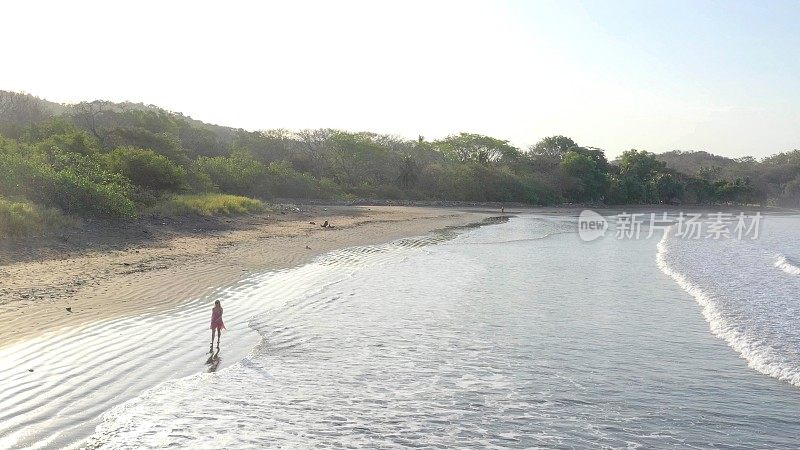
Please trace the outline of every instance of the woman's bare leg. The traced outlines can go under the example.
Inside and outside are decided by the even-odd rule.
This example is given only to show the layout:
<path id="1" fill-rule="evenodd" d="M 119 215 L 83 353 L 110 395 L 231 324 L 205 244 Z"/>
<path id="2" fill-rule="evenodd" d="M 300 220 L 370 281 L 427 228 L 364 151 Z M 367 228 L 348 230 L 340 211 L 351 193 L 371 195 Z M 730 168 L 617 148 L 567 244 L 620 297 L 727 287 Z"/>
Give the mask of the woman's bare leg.
<path id="1" fill-rule="evenodd" d="M 211 345 L 213 348 L 214 340 L 214 331 L 215 331 L 212 327 L 211 332 L 211 336 L 212 338 Z"/>
<path id="2" fill-rule="evenodd" d="M 217 331 L 217 346 L 218 348 L 220 344 L 221 334 L 221 328 L 218 328 Z M 212 339 L 213 341 L 213 338 Z"/>

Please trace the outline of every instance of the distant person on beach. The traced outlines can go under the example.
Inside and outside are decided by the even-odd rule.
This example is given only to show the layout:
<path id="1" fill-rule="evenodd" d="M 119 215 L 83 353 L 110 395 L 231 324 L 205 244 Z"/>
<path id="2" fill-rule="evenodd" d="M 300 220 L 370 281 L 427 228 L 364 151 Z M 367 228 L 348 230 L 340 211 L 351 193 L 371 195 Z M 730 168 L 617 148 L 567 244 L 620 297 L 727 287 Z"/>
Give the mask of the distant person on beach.
<path id="1" fill-rule="evenodd" d="M 210 327 L 212 331 L 211 335 L 212 337 L 211 345 L 213 348 L 214 342 L 214 332 L 217 331 L 217 346 L 219 347 L 220 342 L 221 330 L 225 328 L 222 318 L 223 312 L 223 308 L 222 308 L 219 300 L 214 302 L 214 306 L 212 309 L 211 325 Z"/>

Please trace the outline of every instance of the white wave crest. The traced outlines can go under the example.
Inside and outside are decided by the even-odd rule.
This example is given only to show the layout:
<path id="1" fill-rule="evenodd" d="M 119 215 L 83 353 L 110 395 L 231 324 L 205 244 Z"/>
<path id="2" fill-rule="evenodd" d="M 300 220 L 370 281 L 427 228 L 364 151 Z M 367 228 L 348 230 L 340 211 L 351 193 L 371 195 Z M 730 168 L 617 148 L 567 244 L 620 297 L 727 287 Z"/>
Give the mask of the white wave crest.
<path id="1" fill-rule="evenodd" d="M 778 256 L 774 265 L 777 268 L 789 274 L 794 275 L 800 275 L 800 267 L 798 267 L 797 263 L 791 260 L 783 255 L 778 255 Z"/>
<path id="2" fill-rule="evenodd" d="M 783 358 L 770 347 L 759 342 L 740 330 L 735 324 L 726 319 L 719 307 L 719 301 L 712 295 L 693 282 L 685 275 L 674 269 L 667 261 L 667 255 L 669 247 L 669 237 L 673 231 L 674 227 L 670 227 L 664 234 L 657 246 L 656 262 L 661 271 L 673 279 L 679 286 L 693 297 L 702 308 L 702 314 L 709 324 L 710 330 L 715 336 L 723 340 L 743 358 L 747 361 L 749 367 L 761 373 L 789 383 L 800 388 L 800 369 L 783 363 Z"/>

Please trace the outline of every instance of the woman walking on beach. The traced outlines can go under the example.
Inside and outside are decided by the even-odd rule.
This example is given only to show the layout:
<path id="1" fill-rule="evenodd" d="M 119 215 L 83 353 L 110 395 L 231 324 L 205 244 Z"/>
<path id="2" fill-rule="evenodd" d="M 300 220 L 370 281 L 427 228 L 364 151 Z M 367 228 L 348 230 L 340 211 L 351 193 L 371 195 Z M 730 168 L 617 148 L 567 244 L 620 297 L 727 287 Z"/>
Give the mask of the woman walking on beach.
<path id="1" fill-rule="evenodd" d="M 211 335 L 212 337 L 211 345 L 213 348 L 214 342 L 214 332 L 217 331 L 217 347 L 219 347 L 220 342 L 221 330 L 225 328 L 222 318 L 223 312 L 223 308 L 222 308 L 219 300 L 214 302 L 214 306 L 212 309 L 211 325 L 210 327 L 212 331 Z"/>

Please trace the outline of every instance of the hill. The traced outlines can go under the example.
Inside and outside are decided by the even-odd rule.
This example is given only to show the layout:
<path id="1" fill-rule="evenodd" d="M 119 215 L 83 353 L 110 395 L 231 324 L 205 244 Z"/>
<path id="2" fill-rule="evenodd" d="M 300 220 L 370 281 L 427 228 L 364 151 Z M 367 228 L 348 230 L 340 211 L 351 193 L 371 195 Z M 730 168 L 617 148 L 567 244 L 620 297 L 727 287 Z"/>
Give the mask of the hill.
<path id="1" fill-rule="evenodd" d="M 352 200 L 358 198 L 406 200 L 513 202 L 541 205 L 565 203 L 626 204 L 660 203 L 725 204 L 737 203 L 797 206 L 800 201 L 800 151 L 781 153 L 759 162 L 752 158 L 733 159 L 702 152 L 671 151 L 660 155 L 638 150 L 629 150 L 611 164 L 602 149 L 580 145 L 564 135 L 548 137 L 527 149 L 519 149 L 505 140 L 472 133 L 460 133 L 433 141 L 362 132 L 329 129 L 248 131 L 204 123 L 185 115 L 142 103 L 113 103 L 99 100 L 66 106 L 25 94 L 0 91 L 0 199 L 19 206 L 5 210 L 34 211 L 24 217 L 52 217 L 54 211 L 65 215 L 130 219 L 157 211 L 161 214 L 188 210 L 164 205 L 195 205 L 196 210 L 211 214 L 217 211 L 243 211 L 242 205 L 260 206 L 246 199 L 270 200 L 276 198 Z"/>

